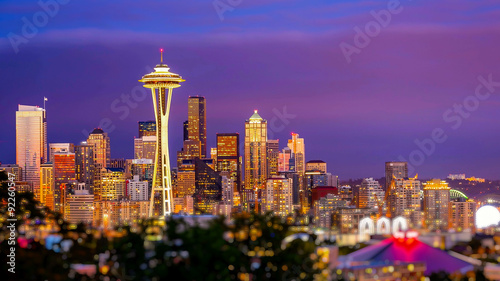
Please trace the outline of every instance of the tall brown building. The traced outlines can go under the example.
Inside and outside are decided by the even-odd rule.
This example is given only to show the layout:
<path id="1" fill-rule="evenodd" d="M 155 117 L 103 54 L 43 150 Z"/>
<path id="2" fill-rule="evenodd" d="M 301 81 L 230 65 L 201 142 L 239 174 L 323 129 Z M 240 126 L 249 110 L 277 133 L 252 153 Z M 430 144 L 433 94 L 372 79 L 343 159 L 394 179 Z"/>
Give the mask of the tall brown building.
<path id="1" fill-rule="evenodd" d="M 226 171 L 229 172 L 229 177 L 235 185 L 233 190 L 238 192 L 240 191 L 241 177 L 241 173 L 239 147 L 239 133 L 217 133 L 217 161 L 216 168 L 217 166 L 217 171 L 222 172 Z"/>
<path id="2" fill-rule="evenodd" d="M 195 96 L 191 96 L 188 100 L 188 140 L 201 141 L 200 153 L 201 151 L 201 158 L 207 158 L 206 139 L 206 102 L 204 97 Z"/>
<path id="3" fill-rule="evenodd" d="M 107 134 L 101 128 L 95 128 L 89 135 L 87 142 L 88 145 L 94 145 L 94 163 L 97 171 L 110 165 L 110 140 Z"/>

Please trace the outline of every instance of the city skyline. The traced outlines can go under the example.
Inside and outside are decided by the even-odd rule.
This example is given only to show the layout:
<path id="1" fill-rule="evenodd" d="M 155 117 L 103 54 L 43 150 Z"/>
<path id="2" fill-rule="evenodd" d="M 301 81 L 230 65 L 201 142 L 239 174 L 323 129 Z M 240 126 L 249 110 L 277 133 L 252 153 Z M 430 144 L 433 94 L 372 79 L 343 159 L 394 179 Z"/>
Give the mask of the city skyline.
<path id="1" fill-rule="evenodd" d="M 0 256 L 5 280 L 296 280 L 312 281 L 357 280 L 466 280 L 473 281 L 500 280 L 500 74 L 498 70 L 500 35 L 500 2 L 492 0 L 471 1 L 353 0 L 244 0 L 138 1 L 0 0 L 0 76 L 3 80 L 0 92 L 0 203 Z"/>
<path id="2" fill-rule="evenodd" d="M 244 132 L 243 122 L 254 109 L 258 109 L 263 118 L 270 120 L 284 111 L 295 116 L 285 124 L 277 122 L 274 139 L 287 140 L 291 132 L 298 132 L 308 143 L 307 160 L 321 159 L 329 163 L 332 172 L 344 178 L 384 177 L 380 162 L 400 161 L 399 156 L 408 159 L 411 152 L 418 149 L 414 141 L 430 138 L 434 128 L 443 128 L 448 137 L 416 170 L 421 176 L 442 178 L 451 173 L 464 173 L 492 179 L 500 178 L 496 160 L 500 154 L 500 149 L 494 141 L 500 137 L 498 126 L 500 114 L 496 108 L 500 98 L 495 93 L 486 100 L 455 130 L 441 116 L 474 93 L 480 76 L 499 82 L 500 76 L 495 72 L 499 54 L 493 50 L 498 41 L 493 32 L 497 27 L 494 12 L 498 5 L 491 2 L 451 4 L 447 3 L 403 3 L 403 12 L 392 16 L 392 22 L 348 63 L 338 45 L 344 41 L 352 45 L 356 26 L 361 27 L 373 19 L 370 10 L 379 11 L 386 8 L 386 3 L 346 2 L 327 4 L 323 12 L 316 9 L 314 4 L 302 2 L 294 8 L 277 1 L 271 8 L 259 3 L 243 3 L 220 19 L 211 2 L 201 3 L 196 9 L 185 3 L 160 3 L 143 7 L 146 12 L 167 5 L 169 9 L 179 13 L 160 20 L 160 26 L 133 26 L 125 22 L 122 28 L 105 27 L 90 19 L 84 24 L 74 24 L 70 19 L 74 13 L 82 12 L 81 4 L 72 2 L 60 7 L 60 12 L 27 43 L 19 46 L 19 55 L 15 55 L 6 35 L 10 32 L 21 34 L 23 16 L 29 18 L 42 7 L 22 1 L 4 4 L 9 29 L 2 27 L 0 31 L 5 35 L 0 42 L 0 60 L 13 67 L 0 69 L 5 81 L 0 101 L 5 109 L 0 114 L 5 128 L 0 132 L 1 162 L 14 164 L 15 118 L 11 113 L 18 104 L 42 105 L 44 95 L 48 98 L 48 142 L 65 142 L 78 143 L 86 138 L 82 131 L 90 132 L 108 117 L 115 129 L 109 133 L 113 148 L 112 157 L 132 158 L 133 137 L 137 135 L 136 122 L 155 119 L 149 108 L 152 99 L 147 95 L 133 108 L 123 109 L 122 94 L 131 95 L 139 84 L 136 78 L 159 60 L 157 50 L 165 47 L 165 60 L 192 82 L 179 92 L 182 97 L 175 101 L 171 123 L 171 147 L 182 147 L 181 128 L 188 110 L 184 106 L 188 96 L 199 95 L 207 98 L 207 147 L 215 147 L 215 133 Z M 120 20 L 112 11 L 114 4 L 101 4 L 100 12 L 110 15 L 102 21 L 109 23 Z M 425 20 L 418 16 L 430 10 L 438 11 L 451 6 L 455 9 L 441 17 L 435 11 Z M 289 10 L 302 10 L 296 22 L 278 11 Z M 175 20 L 190 12 L 196 12 L 201 18 L 197 21 Z M 119 11 L 131 12 L 136 5 L 124 1 Z M 241 23 L 253 17 L 262 18 L 262 23 Z M 32 80 L 18 80 L 27 73 L 37 78 Z M 401 58 L 398 50 L 405 50 L 413 55 Z M 468 19 L 467 28 L 462 28 L 462 16 Z M 289 82 L 288 77 L 296 77 L 299 72 L 302 78 Z M 271 26 L 272 30 L 264 32 L 262 24 Z M 145 30 L 155 35 L 145 40 Z M 81 48 L 72 44 L 79 42 L 87 47 Z M 258 59 L 248 59 L 254 53 Z M 116 99 L 115 110 L 110 110 Z"/>

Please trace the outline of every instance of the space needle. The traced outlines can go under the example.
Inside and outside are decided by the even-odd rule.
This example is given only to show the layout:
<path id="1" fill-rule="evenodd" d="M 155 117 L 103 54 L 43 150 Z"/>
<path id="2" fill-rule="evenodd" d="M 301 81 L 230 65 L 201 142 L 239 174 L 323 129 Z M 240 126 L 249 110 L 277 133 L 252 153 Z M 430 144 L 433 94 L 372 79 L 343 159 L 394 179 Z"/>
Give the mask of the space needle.
<path id="1" fill-rule="evenodd" d="M 153 178 L 149 212 L 149 217 L 154 217 L 155 195 L 160 194 L 161 211 L 158 215 L 162 217 L 171 215 L 173 210 L 173 200 L 171 174 L 168 141 L 168 123 L 173 89 L 181 86 L 180 82 L 185 82 L 180 75 L 170 72 L 170 68 L 163 62 L 163 49 L 160 49 L 161 55 L 161 63 L 154 68 L 155 71 L 145 75 L 138 81 L 144 83 L 143 87 L 151 89 L 156 123 L 156 152 L 155 156 Z"/>

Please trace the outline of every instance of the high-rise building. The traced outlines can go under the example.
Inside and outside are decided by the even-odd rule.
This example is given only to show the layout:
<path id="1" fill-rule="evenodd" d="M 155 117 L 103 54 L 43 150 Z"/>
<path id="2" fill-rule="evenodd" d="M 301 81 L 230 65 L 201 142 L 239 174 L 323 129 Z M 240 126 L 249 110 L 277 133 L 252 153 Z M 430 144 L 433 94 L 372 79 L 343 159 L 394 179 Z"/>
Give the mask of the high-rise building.
<path id="1" fill-rule="evenodd" d="M 195 189 L 195 164 L 183 164 L 179 169 L 177 173 L 177 181 L 176 185 L 173 190 L 173 194 L 175 198 L 182 198 L 186 196 L 193 196 Z"/>
<path id="2" fill-rule="evenodd" d="M 277 173 L 280 176 L 284 176 L 289 182 L 289 184 L 292 190 L 292 203 L 294 206 L 301 206 L 300 202 L 302 194 L 301 189 L 304 185 L 303 181 L 304 177 L 299 175 L 293 171 L 281 171 Z"/>
<path id="3" fill-rule="evenodd" d="M 41 164 L 47 162 L 47 132 L 46 113 L 45 109 L 40 108 L 36 106 L 19 105 L 16 114 L 16 164 L 20 167 L 23 174 L 22 179 L 31 185 L 36 197 L 39 197 L 40 171 Z"/>
<path id="4" fill-rule="evenodd" d="M 262 196 L 262 213 L 271 212 L 275 215 L 284 217 L 291 213 L 293 205 L 292 202 L 292 190 L 288 180 L 284 177 L 280 177 L 276 176 L 268 179 L 265 189 Z"/>
<path id="5" fill-rule="evenodd" d="M 288 146 L 291 150 L 294 155 L 295 163 L 295 169 L 299 174 L 303 175 L 305 171 L 305 147 L 304 140 L 303 138 L 299 138 L 299 134 L 293 133 L 292 134 L 292 139 L 288 140 Z"/>
<path id="6" fill-rule="evenodd" d="M 386 183 L 385 185 L 386 191 L 390 185 L 392 180 L 395 178 L 408 178 L 408 166 L 407 162 L 386 162 L 385 165 L 385 177 Z"/>
<path id="7" fill-rule="evenodd" d="M 467 231 L 475 232 L 475 223 L 476 203 L 471 199 L 457 198 L 449 202 L 449 229 L 452 229 L 458 232 Z"/>
<path id="8" fill-rule="evenodd" d="M 155 155 L 156 151 L 156 136 L 152 135 L 154 136 L 149 135 L 134 139 L 134 159 L 150 159 L 154 160 Z"/>
<path id="9" fill-rule="evenodd" d="M 53 168 L 53 164 L 49 162 L 47 163 L 41 164 L 40 177 L 40 201 L 43 205 L 48 207 L 53 210 L 54 208 L 53 196 L 55 183 L 54 184 Z"/>
<path id="10" fill-rule="evenodd" d="M 217 163 L 217 171 L 222 172 L 229 172 L 229 177 L 233 184 L 234 192 L 239 192 L 241 185 L 241 168 L 240 161 L 239 138 L 239 133 L 227 133 L 223 134 L 219 133 L 217 135 L 217 155 L 216 159 Z"/>
<path id="11" fill-rule="evenodd" d="M 153 101 L 157 130 L 156 134 L 157 140 L 155 161 L 151 197 L 149 206 L 150 210 L 149 216 L 158 216 L 162 217 L 170 215 L 173 210 L 172 180 L 169 155 L 168 140 L 168 123 L 170 112 L 170 107 L 174 88 L 180 87 L 180 83 L 184 81 L 180 75 L 170 72 L 170 68 L 165 64 L 163 64 L 163 48 L 161 63 L 156 66 L 154 72 L 144 75 L 140 81 L 144 83 L 144 87 L 152 89 Z M 154 198 L 160 198 L 159 202 Z M 160 204 L 155 204 L 157 202 Z"/>
<path id="12" fill-rule="evenodd" d="M 76 224 L 79 223 L 84 223 L 91 224 L 93 219 L 93 206 L 94 196 L 86 188 L 85 183 L 79 183 L 74 190 L 69 191 L 66 197 L 66 201 L 64 215 L 65 218 L 68 222 Z"/>
<path id="13" fill-rule="evenodd" d="M 90 194 L 93 194 L 94 188 L 94 181 L 96 173 L 96 169 L 94 161 L 95 154 L 94 153 L 94 145 L 91 145 L 84 141 L 75 146 L 75 176 L 77 181 L 85 183 L 88 190 Z"/>
<path id="14" fill-rule="evenodd" d="M 145 136 L 156 136 L 156 122 L 154 121 L 140 121 L 138 122 L 139 132 L 139 138 L 141 138 Z"/>
<path id="15" fill-rule="evenodd" d="M 279 140 L 268 140 L 267 143 L 267 177 L 269 178 L 278 175 L 278 166 L 280 150 L 279 149 Z"/>
<path id="16" fill-rule="evenodd" d="M 424 183 L 424 225 L 428 230 L 435 231 L 439 230 L 446 231 L 448 228 L 449 221 L 448 219 L 449 213 L 449 209 L 450 189 L 446 181 L 442 181 L 438 179 L 434 179 Z"/>
<path id="17" fill-rule="evenodd" d="M 94 193 L 95 201 L 102 201 L 119 200 L 125 198 L 126 183 L 126 179 L 124 169 L 120 168 L 112 168 L 108 167 L 100 170 L 96 178 L 95 182 Z"/>
<path id="18" fill-rule="evenodd" d="M 222 194 L 222 180 L 221 176 L 210 167 L 209 159 L 194 159 L 195 167 L 195 191 L 193 195 L 194 204 L 195 212 L 199 214 L 211 214 L 216 204 L 221 200 Z"/>
<path id="19" fill-rule="evenodd" d="M 410 227 L 415 228 L 421 227 L 422 222 L 421 205 L 421 183 L 416 177 L 407 179 L 400 178 L 396 178 L 387 191 L 388 195 L 387 199 L 388 209 L 388 216 L 394 218 L 400 216 L 406 217 Z"/>
<path id="20" fill-rule="evenodd" d="M 201 158 L 207 158 L 206 137 L 206 102 L 204 97 L 194 96 L 190 96 L 188 100 L 188 139 L 201 142 L 200 150 Z"/>
<path id="21" fill-rule="evenodd" d="M 384 199 L 385 193 L 378 181 L 377 181 L 372 178 L 365 178 L 362 182 L 360 189 L 359 187 L 358 204 L 358 208 L 367 208 L 374 209 L 379 207 L 379 204 L 382 204 Z"/>
<path id="22" fill-rule="evenodd" d="M 93 146 L 94 156 L 94 164 L 97 170 L 104 168 L 109 167 L 111 159 L 110 154 L 110 139 L 107 134 L 101 128 L 95 128 L 89 135 L 87 140 L 87 144 Z"/>
<path id="23" fill-rule="evenodd" d="M 258 113 L 256 109 L 253 114 L 245 123 L 245 180 L 245 192 L 243 192 L 242 203 L 247 210 L 248 208 L 247 204 L 256 199 L 257 193 L 258 190 L 262 190 L 266 187 L 267 171 L 267 121 L 262 118 Z"/>
<path id="24" fill-rule="evenodd" d="M 148 194 L 148 181 L 141 180 L 139 179 L 139 175 L 135 175 L 134 174 L 133 179 L 127 181 L 127 193 L 126 195 L 130 200 L 135 201 L 146 201 L 149 199 Z"/>
<path id="25" fill-rule="evenodd" d="M 54 161 L 54 154 L 57 153 L 73 153 L 75 152 L 75 148 L 73 143 L 50 143 L 49 146 L 49 161 L 53 163 Z"/>
<path id="26" fill-rule="evenodd" d="M 292 171 L 295 172 L 295 161 L 294 156 L 290 148 L 286 147 L 279 153 L 278 166 L 278 171 L 281 172 L 288 172 Z"/>
<path id="27" fill-rule="evenodd" d="M 57 211 L 63 212 L 64 198 L 66 191 L 70 184 L 74 184 L 76 182 L 75 163 L 75 154 L 70 152 L 64 153 L 65 152 L 54 153 L 53 174 L 55 184 L 54 189 L 54 210 Z"/>

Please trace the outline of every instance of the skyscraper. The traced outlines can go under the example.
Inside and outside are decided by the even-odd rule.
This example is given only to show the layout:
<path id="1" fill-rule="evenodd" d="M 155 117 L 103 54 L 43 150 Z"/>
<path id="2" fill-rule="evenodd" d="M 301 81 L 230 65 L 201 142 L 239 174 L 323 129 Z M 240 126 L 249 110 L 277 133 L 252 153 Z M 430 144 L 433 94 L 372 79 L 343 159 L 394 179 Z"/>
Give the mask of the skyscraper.
<path id="1" fill-rule="evenodd" d="M 287 147 L 286 147 L 279 153 L 278 166 L 278 171 L 280 172 L 284 172 L 295 171 L 295 160 L 292 153 L 291 149 Z"/>
<path id="2" fill-rule="evenodd" d="M 103 201 L 118 200 L 122 199 L 125 195 L 126 185 L 126 179 L 124 169 L 120 168 L 102 168 L 99 172 L 96 178 L 95 183 L 95 190 L 94 195 L 95 201 Z"/>
<path id="3" fill-rule="evenodd" d="M 460 198 L 456 198 L 449 202 L 449 229 L 452 229 L 458 232 L 461 232 L 467 230 L 473 232 L 475 231 L 475 223 L 476 203 L 472 199 Z"/>
<path id="4" fill-rule="evenodd" d="M 195 213 L 202 214 L 206 213 L 211 214 L 216 205 L 222 198 L 222 180 L 221 176 L 210 167 L 207 162 L 212 159 L 200 160 L 202 159 L 194 159 L 195 167 L 195 191 L 193 195 Z"/>
<path id="5" fill-rule="evenodd" d="M 168 142 L 168 121 L 170 113 L 170 107 L 174 88 L 180 87 L 180 83 L 184 81 L 180 75 L 170 72 L 170 68 L 165 64 L 163 64 L 163 49 L 161 49 L 162 55 L 161 63 L 156 66 L 154 72 L 144 75 L 140 81 L 144 83 L 144 87 L 152 89 L 153 101 L 157 129 L 156 136 L 157 138 L 155 164 L 151 196 L 149 207 L 150 209 L 149 216 L 158 216 L 163 217 L 171 214 L 173 210 L 173 203 L 171 171 L 170 164 Z M 161 202 L 159 208 L 155 208 L 155 196 L 159 197 Z M 153 210 L 158 210 L 154 215 Z"/>
<path id="6" fill-rule="evenodd" d="M 46 110 L 35 106 L 19 105 L 16 114 L 16 164 L 20 167 L 23 174 L 22 179 L 31 185 L 36 197 L 40 195 L 39 191 L 40 179 L 40 168 L 41 164 L 47 162 L 47 135 L 46 130 L 47 126 L 46 119 Z"/>
<path id="7" fill-rule="evenodd" d="M 439 230 L 446 231 L 448 228 L 449 203 L 450 195 L 450 189 L 447 182 L 437 179 L 433 179 L 424 183 L 424 226 L 429 230 L 434 231 Z"/>
<path id="8" fill-rule="evenodd" d="M 245 123 L 245 191 L 242 197 L 242 204 L 247 204 L 251 201 L 255 200 L 256 192 L 265 188 L 267 175 L 267 121 L 262 118 L 258 113 L 256 109 L 253 114 Z"/>
<path id="9" fill-rule="evenodd" d="M 422 218 L 421 211 L 421 183 L 416 177 L 407 179 L 399 178 L 395 179 L 394 184 L 386 191 L 388 194 L 387 202 L 388 206 L 388 216 L 394 218 L 400 216 L 407 218 L 410 227 L 413 228 L 421 227 Z"/>
<path id="10" fill-rule="evenodd" d="M 93 217 L 93 201 L 94 197 L 89 191 L 86 187 L 85 183 L 79 183 L 74 190 L 70 192 L 67 196 L 66 200 L 64 216 L 68 222 L 77 224 L 81 222 L 86 223 L 92 223 Z"/>
<path id="11" fill-rule="evenodd" d="M 190 96 L 188 100 L 188 139 L 201 142 L 200 150 L 201 158 L 207 158 L 206 137 L 206 102 L 204 97 L 194 96 Z"/>
<path id="12" fill-rule="evenodd" d="M 145 136 L 156 136 L 156 122 L 154 121 L 140 121 L 138 122 L 139 132 L 139 138 L 141 138 Z"/>
<path id="13" fill-rule="evenodd" d="M 53 173 L 55 185 L 54 190 L 54 210 L 57 211 L 63 212 L 64 198 L 66 191 L 70 184 L 74 184 L 76 182 L 75 167 L 75 154 L 68 152 L 59 152 L 54 154 Z"/>
<path id="14" fill-rule="evenodd" d="M 195 191 L 196 181 L 195 174 L 196 176 L 195 169 L 195 164 L 185 165 L 178 171 L 177 176 L 177 183 L 174 189 L 173 195 L 177 198 L 182 198 L 186 196 L 192 196 Z"/>
<path id="15" fill-rule="evenodd" d="M 48 207 L 53 210 L 54 208 L 53 196 L 54 188 L 55 182 L 54 184 L 53 169 L 53 163 L 47 163 L 41 164 L 40 177 L 40 202 L 44 205 Z"/>
<path id="16" fill-rule="evenodd" d="M 101 128 L 95 128 L 89 135 L 87 140 L 87 144 L 93 146 L 94 154 L 94 163 L 97 170 L 108 167 L 110 164 L 111 157 L 110 156 L 110 139 L 107 134 Z"/>
<path id="17" fill-rule="evenodd" d="M 241 176 L 240 158 L 239 143 L 239 133 L 217 133 L 217 166 L 217 171 L 222 172 L 227 172 L 229 173 L 228 177 L 232 180 L 233 186 L 233 192 L 240 192 Z"/>
<path id="18" fill-rule="evenodd" d="M 262 196 L 262 213 L 268 212 L 272 212 L 274 215 L 278 215 L 284 217 L 292 212 L 292 189 L 289 183 L 289 180 L 284 177 L 277 176 L 268 179 L 265 189 Z"/>
<path id="19" fill-rule="evenodd" d="M 278 171 L 279 153 L 280 155 L 279 146 L 279 140 L 268 140 L 267 143 L 267 176 L 268 178 L 274 176 L 278 175 Z"/>
<path id="20" fill-rule="evenodd" d="M 408 178 L 408 166 L 407 162 L 386 162 L 385 165 L 385 178 L 386 182 L 385 185 L 386 191 L 390 185 L 393 178 Z"/>
<path id="21" fill-rule="evenodd" d="M 359 192 L 358 208 L 377 208 L 380 203 L 384 201 L 384 192 L 380 185 L 378 181 L 377 181 L 372 178 L 365 178 L 362 182 Z"/>
<path id="22" fill-rule="evenodd" d="M 288 146 L 291 150 L 294 155 L 295 161 L 295 171 L 301 175 L 303 175 L 305 171 L 305 147 L 304 140 L 303 138 L 299 138 L 299 134 L 293 133 L 292 134 L 292 139 L 288 140 Z"/>
<path id="23" fill-rule="evenodd" d="M 86 184 L 86 187 L 90 194 L 93 194 L 94 186 L 94 181 L 96 172 L 94 160 L 94 145 L 91 145 L 84 141 L 79 144 L 75 146 L 75 174 L 77 182 L 82 182 Z"/>

